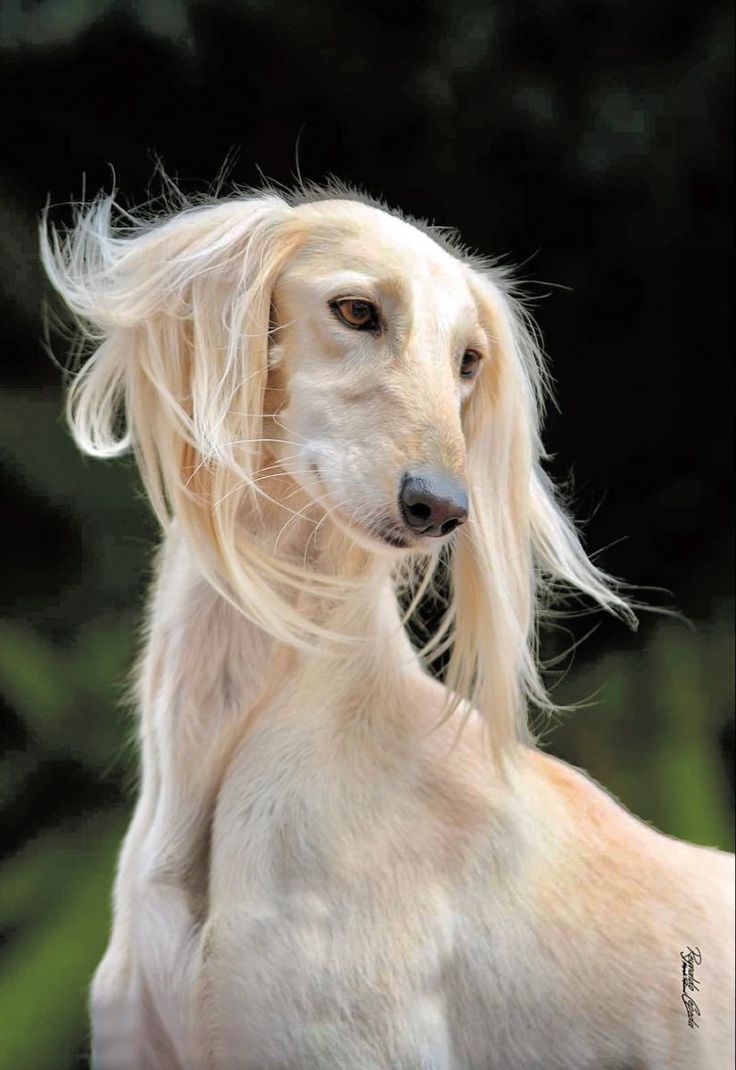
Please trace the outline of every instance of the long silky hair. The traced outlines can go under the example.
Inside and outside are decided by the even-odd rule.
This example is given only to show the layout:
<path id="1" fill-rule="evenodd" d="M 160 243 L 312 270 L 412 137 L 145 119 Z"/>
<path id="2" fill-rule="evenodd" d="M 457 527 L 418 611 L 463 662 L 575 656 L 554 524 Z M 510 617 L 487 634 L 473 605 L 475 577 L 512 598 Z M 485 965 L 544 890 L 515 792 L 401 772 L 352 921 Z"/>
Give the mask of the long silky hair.
<path id="1" fill-rule="evenodd" d="M 191 205 L 147 218 L 121 210 L 110 195 L 80 209 L 70 230 L 55 229 L 44 216 L 41 231 L 42 259 L 50 280 L 76 318 L 89 356 L 74 374 L 68 396 L 68 417 L 77 446 L 92 457 L 110 458 L 134 449 L 150 501 L 164 530 L 175 517 L 209 580 L 236 608 L 279 641 L 302 650 L 331 647 L 337 663 L 354 655 L 345 608 L 362 588 L 359 568 L 319 570 L 257 546 L 242 522 L 245 509 L 257 516 L 261 501 L 258 474 L 264 459 L 264 417 L 272 291 L 284 264 L 310 238 L 299 203 L 353 193 L 335 188 L 309 191 L 306 199 L 268 189 Z M 451 254 L 467 262 L 475 295 L 495 347 L 492 369 L 480 378 L 463 414 L 471 505 L 469 521 L 455 534 L 453 552 L 438 559 L 415 554 L 397 569 L 397 579 L 415 589 L 414 609 L 440 560 L 449 568 L 449 597 L 441 625 L 422 650 L 428 658 L 447 648 L 448 713 L 463 699 L 486 718 L 493 753 L 504 758 L 517 740 L 528 740 L 527 707 L 551 707 L 540 677 L 537 647 L 538 614 L 558 591 L 575 592 L 632 621 L 634 616 L 613 581 L 589 561 L 574 526 L 542 468 L 540 421 L 546 387 L 544 368 L 534 329 L 502 272 L 467 253 L 444 234 L 419 224 Z M 339 614 L 305 612 L 305 604 L 343 607 Z"/>

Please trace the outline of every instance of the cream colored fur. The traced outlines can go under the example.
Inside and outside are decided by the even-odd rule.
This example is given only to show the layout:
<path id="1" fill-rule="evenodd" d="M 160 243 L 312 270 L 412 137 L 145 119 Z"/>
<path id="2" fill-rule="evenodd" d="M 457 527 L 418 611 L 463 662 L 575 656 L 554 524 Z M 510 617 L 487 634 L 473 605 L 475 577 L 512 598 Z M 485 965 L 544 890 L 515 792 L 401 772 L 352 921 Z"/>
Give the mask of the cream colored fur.
<path id="1" fill-rule="evenodd" d="M 719 1070 L 733 1058 L 733 857 L 675 841 L 639 822 L 582 773 L 537 751 L 526 727 L 527 703 L 546 704 L 535 655 L 537 615 L 556 590 L 585 594 L 613 613 L 630 613 L 609 579 L 589 562 L 542 469 L 538 422 L 545 378 L 530 326 L 502 273 L 428 229 L 346 194 L 326 191 L 297 199 L 269 191 L 201 204 L 155 220 L 132 219 L 103 199 L 84 212 L 68 235 L 43 230 L 43 262 L 95 348 L 70 390 L 70 417 L 80 447 L 102 458 L 133 448 L 164 532 L 139 679 L 142 786 L 118 867 L 112 936 L 91 988 L 94 1064 L 100 1070 Z M 402 473 L 429 464 L 467 482 L 469 521 L 443 541 L 406 535 L 397 504 Z M 444 624 L 419 653 L 407 636 L 395 593 L 403 585 L 418 600 L 438 568 L 448 570 L 451 596 Z M 379 335 L 349 329 L 329 303 L 345 296 L 375 303 L 385 325 Z M 694 1029 L 682 999 L 682 958 L 688 947 L 699 950 Z M 451 651 L 446 690 L 422 666 L 442 647 Z M 458 362 L 469 346 L 483 355 L 475 381 L 461 379 Z M 400 550 L 385 541 L 404 532 L 411 545 Z"/>

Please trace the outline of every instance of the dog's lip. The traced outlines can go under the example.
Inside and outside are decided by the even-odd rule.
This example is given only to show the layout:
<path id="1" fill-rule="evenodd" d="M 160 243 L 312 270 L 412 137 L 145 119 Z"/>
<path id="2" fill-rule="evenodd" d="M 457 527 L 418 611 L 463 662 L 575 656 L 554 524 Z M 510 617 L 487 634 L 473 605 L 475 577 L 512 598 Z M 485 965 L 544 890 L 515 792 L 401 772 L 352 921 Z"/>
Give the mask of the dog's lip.
<path id="1" fill-rule="evenodd" d="M 373 541 L 378 541 L 394 549 L 408 550 L 414 548 L 414 540 L 408 538 L 399 530 L 397 525 L 390 523 L 368 527 L 361 525 L 347 524 Z"/>
<path id="2" fill-rule="evenodd" d="M 395 548 L 404 549 L 410 548 L 410 544 L 404 537 L 393 532 L 383 530 L 378 533 L 381 539 L 389 545 Z"/>
<path id="3" fill-rule="evenodd" d="M 399 525 L 388 518 L 383 516 L 384 524 L 379 528 L 367 529 L 360 525 L 355 525 L 343 517 L 342 522 L 348 529 L 357 528 L 367 537 L 378 540 L 395 549 L 411 549 L 413 545 L 413 539 L 407 538 L 405 533 L 399 531 Z M 327 491 L 318 464 L 312 459 L 310 466 L 313 473 L 317 479 L 322 490 Z M 335 520 L 340 516 L 339 511 L 335 511 Z"/>
<path id="4" fill-rule="evenodd" d="M 415 545 L 414 541 L 407 538 L 396 529 L 393 525 L 389 527 L 368 527 L 351 522 L 342 516 L 339 521 L 348 531 L 352 530 L 355 533 L 359 533 L 373 543 L 380 543 L 397 550 L 412 550 Z M 335 513 L 336 520 L 339 514 Z"/>

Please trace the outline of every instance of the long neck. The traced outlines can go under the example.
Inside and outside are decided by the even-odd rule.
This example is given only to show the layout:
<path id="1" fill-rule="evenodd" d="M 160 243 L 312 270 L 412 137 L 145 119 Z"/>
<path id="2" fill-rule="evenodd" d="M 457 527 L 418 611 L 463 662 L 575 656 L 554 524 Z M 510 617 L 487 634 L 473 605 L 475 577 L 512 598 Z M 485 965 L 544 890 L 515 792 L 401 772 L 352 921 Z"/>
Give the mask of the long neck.
<path id="1" fill-rule="evenodd" d="M 294 560 L 306 560 L 310 567 L 333 569 L 338 545 L 340 562 L 359 583 L 348 597 L 336 600 L 329 609 L 302 598 L 297 607 L 303 613 L 314 613 L 323 625 L 345 637 L 345 641 L 316 646 L 313 651 L 296 653 L 285 649 L 257 625 L 231 606 L 207 583 L 184 537 L 174 525 L 166 540 L 152 610 L 149 653 L 142 683 L 145 703 L 161 701 L 178 710 L 194 732 L 201 730 L 205 711 L 217 711 L 218 717 L 233 721 L 286 676 L 298 681 L 300 692 L 317 705 L 353 710 L 363 705 L 367 711 L 392 710 L 391 701 L 376 701 L 377 696 L 390 697 L 406 674 L 418 672 L 418 661 L 402 625 L 392 585 L 390 560 L 355 546 L 345 555 L 345 536 L 331 525 L 329 514 L 300 506 L 299 495 L 280 487 L 278 498 L 273 491 L 250 535 L 269 551 L 277 542 L 279 551 Z M 290 495 L 294 503 L 287 512 L 277 503 Z"/>
<path id="2" fill-rule="evenodd" d="M 225 600 L 207 580 L 181 530 L 173 524 L 162 547 L 149 624 L 147 645 L 139 679 L 143 765 L 142 814 L 162 827 L 178 830 L 158 852 L 190 894 L 190 907 L 196 916 L 206 917 L 208 889 L 191 875 L 206 871 L 213 810 L 228 767 L 250 738 L 254 725 L 276 734 L 287 717 L 296 749 L 309 756 L 318 776 L 338 742 L 351 763 L 337 762 L 339 768 L 366 769 L 365 781 L 374 784 L 373 770 L 384 767 L 409 739 L 406 695 L 412 688 L 405 682 L 418 669 L 416 657 L 403 630 L 391 584 L 389 563 L 365 554 L 362 566 L 357 556 L 352 565 L 369 570 L 355 598 L 340 604 L 326 623 L 349 634 L 353 640 L 328 651 L 299 652 L 282 646 Z M 313 539 L 314 525 L 301 518 L 290 525 L 288 544 L 295 552 L 329 544 L 329 538 Z M 262 537 L 273 539 L 285 521 L 276 514 L 261 529 Z"/>

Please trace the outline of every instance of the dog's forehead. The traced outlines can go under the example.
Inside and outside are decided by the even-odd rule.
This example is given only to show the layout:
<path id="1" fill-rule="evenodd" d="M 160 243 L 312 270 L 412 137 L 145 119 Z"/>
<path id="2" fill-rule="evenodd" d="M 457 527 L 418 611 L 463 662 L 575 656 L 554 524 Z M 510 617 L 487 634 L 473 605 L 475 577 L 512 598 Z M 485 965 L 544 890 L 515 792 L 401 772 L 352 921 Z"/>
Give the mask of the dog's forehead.
<path id="1" fill-rule="evenodd" d="M 361 202 L 335 200 L 308 204 L 296 210 L 303 214 L 306 239 L 300 260 L 309 262 L 312 267 L 351 269 L 379 277 L 387 274 L 404 277 L 408 280 L 419 279 L 456 291 L 467 292 L 467 271 L 461 261 L 441 247 L 432 237 L 417 226 L 392 213 Z"/>

